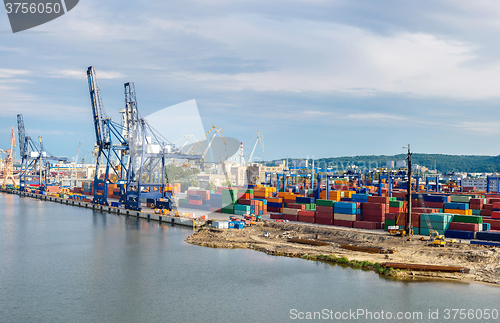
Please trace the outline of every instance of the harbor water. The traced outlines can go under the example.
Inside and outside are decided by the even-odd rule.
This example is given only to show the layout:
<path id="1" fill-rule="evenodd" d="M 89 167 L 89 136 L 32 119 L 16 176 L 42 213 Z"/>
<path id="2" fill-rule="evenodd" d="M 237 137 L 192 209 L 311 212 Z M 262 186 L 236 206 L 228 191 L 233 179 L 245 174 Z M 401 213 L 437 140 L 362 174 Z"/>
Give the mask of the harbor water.
<path id="1" fill-rule="evenodd" d="M 194 231 L 187 228 L 108 213 L 0 193 L 0 322 L 277 322 L 306 321 L 341 321 L 357 321 L 361 322 L 386 321 L 390 312 L 393 321 L 410 322 L 489 322 L 498 321 L 500 306 L 500 288 L 488 285 L 441 282 L 404 282 L 383 278 L 372 272 L 294 258 L 276 257 L 249 250 L 213 249 L 190 245 L 183 241 Z M 459 310 L 454 318 L 452 309 L 466 310 L 466 318 L 461 319 Z M 491 319 L 485 320 L 485 309 L 489 309 Z"/>

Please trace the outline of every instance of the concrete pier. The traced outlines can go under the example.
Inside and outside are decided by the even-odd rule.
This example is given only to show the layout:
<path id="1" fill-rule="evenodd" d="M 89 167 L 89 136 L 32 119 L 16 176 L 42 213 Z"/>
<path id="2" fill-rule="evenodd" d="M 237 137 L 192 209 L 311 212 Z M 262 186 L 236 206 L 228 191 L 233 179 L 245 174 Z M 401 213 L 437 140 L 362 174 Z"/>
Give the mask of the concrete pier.
<path id="1" fill-rule="evenodd" d="M 0 189 L 1 192 L 19 195 L 19 196 L 35 198 L 44 201 L 53 202 L 73 206 L 87 208 L 95 210 L 140 218 L 156 221 L 163 223 L 168 223 L 190 227 L 195 228 L 200 227 L 206 224 L 206 221 L 202 221 L 197 219 L 192 219 L 180 217 L 176 217 L 171 215 L 155 214 L 153 210 L 148 210 L 149 212 L 128 210 L 124 208 L 100 205 L 89 202 L 55 197 L 16 190 L 12 190 Z"/>

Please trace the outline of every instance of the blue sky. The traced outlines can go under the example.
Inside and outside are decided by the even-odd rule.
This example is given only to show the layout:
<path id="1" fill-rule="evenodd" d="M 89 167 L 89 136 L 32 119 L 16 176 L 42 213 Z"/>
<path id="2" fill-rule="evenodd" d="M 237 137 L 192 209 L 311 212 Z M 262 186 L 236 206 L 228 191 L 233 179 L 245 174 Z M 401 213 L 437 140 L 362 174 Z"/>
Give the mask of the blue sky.
<path id="1" fill-rule="evenodd" d="M 327 157 L 360 155 L 399 154 L 409 142 L 415 152 L 426 153 L 499 155 L 500 151 L 499 87 L 500 81 L 500 3 L 496 1 L 404 1 L 308 0 L 272 1 L 248 0 L 119 1 L 82 0 L 72 11 L 53 21 L 29 30 L 12 34 L 6 12 L 0 14 L 0 148 L 7 148 L 12 125 L 16 128 L 16 115 L 22 112 L 28 134 L 34 137 L 42 135 L 47 150 L 56 155 L 73 157 L 80 141 L 88 152 L 95 141 L 86 76 L 87 66 L 95 65 L 104 104 L 109 115 L 118 120 L 118 110 L 124 106 L 123 82 L 135 82 L 141 115 L 147 115 L 169 106 L 192 99 L 196 100 L 205 128 L 209 129 L 213 124 L 224 129 L 224 134 L 247 143 L 259 129 L 264 134 L 265 148 L 264 160 L 285 157 Z"/>

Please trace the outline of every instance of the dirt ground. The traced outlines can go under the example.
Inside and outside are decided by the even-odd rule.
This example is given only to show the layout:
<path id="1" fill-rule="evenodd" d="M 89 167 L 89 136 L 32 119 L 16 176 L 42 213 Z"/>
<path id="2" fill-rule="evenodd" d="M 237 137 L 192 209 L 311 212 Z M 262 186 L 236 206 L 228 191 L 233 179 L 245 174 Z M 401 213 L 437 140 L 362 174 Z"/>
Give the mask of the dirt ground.
<path id="1" fill-rule="evenodd" d="M 375 231 L 334 227 L 318 226 L 266 221 L 241 229 L 217 229 L 205 227 L 199 230 L 186 239 L 188 243 L 207 247 L 220 248 L 247 248 L 278 256 L 301 257 L 305 255 L 334 255 L 338 257 L 346 257 L 350 260 L 377 262 L 394 262 L 467 267 L 471 270 L 469 274 L 453 273 L 405 271 L 397 272 L 397 277 L 401 279 L 410 279 L 431 278 L 481 282 L 493 284 L 500 284 L 500 248 L 475 245 L 471 245 L 467 243 L 449 243 L 444 247 L 429 246 L 429 242 L 413 239 L 408 242 L 406 237 L 395 237 L 379 230 Z M 342 243 L 353 246 L 372 247 L 396 251 L 391 254 L 376 254 L 344 249 L 339 247 Z M 289 242 L 288 238 L 310 239 L 327 242 L 328 246 L 316 246 Z"/>

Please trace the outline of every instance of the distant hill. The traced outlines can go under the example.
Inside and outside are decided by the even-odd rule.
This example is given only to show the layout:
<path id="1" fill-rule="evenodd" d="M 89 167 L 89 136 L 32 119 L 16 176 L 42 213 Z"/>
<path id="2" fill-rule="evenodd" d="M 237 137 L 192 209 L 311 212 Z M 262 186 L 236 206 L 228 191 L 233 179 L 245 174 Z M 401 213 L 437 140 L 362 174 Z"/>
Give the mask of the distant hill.
<path id="1" fill-rule="evenodd" d="M 470 173 L 479 172 L 500 172 L 500 156 L 457 155 L 429 154 L 413 153 L 412 158 L 413 164 L 421 165 L 433 170 L 436 167 L 439 172 L 466 172 Z M 334 168 L 335 166 L 339 169 L 344 169 L 349 165 L 364 166 L 369 168 L 378 167 L 385 167 L 387 161 L 406 160 L 406 154 L 399 154 L 391 156 L 381 155 L 344 157 L 328 158 L 322 158 L 315 160 L 315 166 L 320 167 L 330 167 Z M 274 165 L 274 161 L 266 163 L 268 165 Z M 289 159 L 290 162 L 295 159 Z"/>

